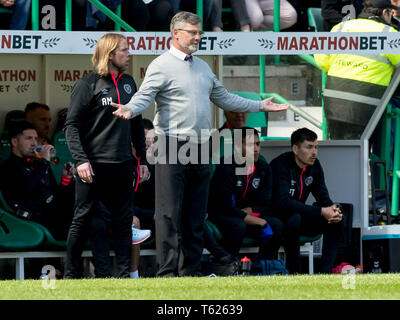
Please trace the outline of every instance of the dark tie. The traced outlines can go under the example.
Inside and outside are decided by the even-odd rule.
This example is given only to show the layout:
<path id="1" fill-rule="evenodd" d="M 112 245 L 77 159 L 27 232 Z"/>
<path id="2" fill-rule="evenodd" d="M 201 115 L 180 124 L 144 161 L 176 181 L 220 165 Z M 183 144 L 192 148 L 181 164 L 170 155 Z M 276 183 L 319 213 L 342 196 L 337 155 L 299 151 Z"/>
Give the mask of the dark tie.
<path id="1" fill-rule="evenodd" d="M 191 55 L 187 55 L 184 60 L 190 62 L 192 62 L 193 58 Z"/>

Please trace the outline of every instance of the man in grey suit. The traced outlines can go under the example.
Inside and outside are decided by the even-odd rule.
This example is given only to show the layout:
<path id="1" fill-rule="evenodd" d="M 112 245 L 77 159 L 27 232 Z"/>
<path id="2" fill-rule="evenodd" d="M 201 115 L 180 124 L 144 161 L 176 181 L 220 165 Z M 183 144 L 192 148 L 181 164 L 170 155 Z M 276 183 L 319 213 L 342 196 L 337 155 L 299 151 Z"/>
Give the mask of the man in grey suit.
<path id="1" fill-rule="evenodd" d="M 157 259 L 159 267 L 158 276 L 199 276 L 201 254 L 203 249 L 203 227 L 207 204 L 211 165 L 198 160 L 206 158 L 203 151 L 208 150 L 209 139 L 212 126 L 212 102 L 223 109 L 230 111 L 255 112 L 282 111 L 290 106 L 272 102 L 272 98 L 261 101 L 248 100 L 230 93 L 226 90 L 203 60 L 191 55 L 197 50 L 202 34 L 200 17 L 190 12 L 180 12 L 173 17 L 170 27 L 173 41 L 171 49 L 155 59 L 148 67 L 145 78 L 139 90 L 126 105 L 111 103 L 116 109 L 114 115 L 123 119 L 129 119 L 143 112 L 155 99 L 156 105 L 154 124 L 157 142 L 164 141 L 161 153 L 168 158 L 165 164 L 158 161 L 155 167 L 156 191 L 156 205 L 155 210 Z"/>

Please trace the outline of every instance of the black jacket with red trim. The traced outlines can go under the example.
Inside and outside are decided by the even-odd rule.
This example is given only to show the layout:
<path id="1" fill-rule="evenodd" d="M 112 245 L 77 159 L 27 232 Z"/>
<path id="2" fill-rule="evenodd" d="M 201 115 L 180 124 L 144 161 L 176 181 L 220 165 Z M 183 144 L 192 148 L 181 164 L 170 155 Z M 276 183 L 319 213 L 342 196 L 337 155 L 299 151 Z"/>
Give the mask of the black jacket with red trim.
<path id="1" fill-rule="evenodd" d="M 74 159 L 78 165 L 88 161 L 96 163 L 121 163 L 133 159 L 131 147 L 131 141 L 136 149 L 136 154 L 143 165 L 146 156 L 144 131 L 142 115 L 135 117 L 129 121 L 117 118 L 111 113 L 116 110 L 109 103 L 127 104 L 137 90 L 134 79 L 126 74 L 121 74 L 115 79 L 113 74 L 103 77 L 92 72 L 77 81 L 73 89 L 65 123 L 65 130 L 68 146 Z"/>
<path id="2" fill-rule="evenodd" d="M 321 207 L 331 206 L 333 203 L 330 197 L 325 183 L 323 170 L 318 159 L 312 165 L 302 169 L 296 164 L 293 152 L 286 152 L 271 161 L 271 166 L 273 177 L 273 187 L 272 206 L 276 214 L 282 215 L 286 214 L 297 213 L 314 216 L 321 216 Z M 317 202 L 317 206 L 306 205 L 305 202 L 311 192 Z"/>
<path id="3" fill-rule="evenodd" d="M 259 213 L 261 218 L 269 215 L 271 199 L 272 181 L 271 169 L 266 161 L 259 159 L 255 164 L 255 171 L 249 170 L 248 175 L 237 175 L 235 170 L 239 167 L 237 164 L 224 164 L 217 165 L 210 184 L 209 200 L 208 205 L 208 212 L 211 218 L 214 215 L 221 215 L 239 217 L 245 219 L 246 213 L 240 209 L 251 207 L 254 213 Z"/>
<path id="4" fill-rule="evenodd" d="M 1 177 L 0 184 L 0 188 L 4 198 L 11 208 L 15 210 L 21 209 L 31 214 L 30 220 L 40 222 L 45 215 L 46 210 L 53 207 L 54 202 L 58 199 L 71 199 L 70 203 L 73 204 L 74 189 L 74 183 L 67 182 L 57 183 L 52 173 L 50 166 L 50 162 L 44 159 L 30 158 L 21 158 L 12 153 L 10 157 L 0 164 L 0 173 Z M 69 207 L 69 203 L 62 203 L 67 207 Z"/>

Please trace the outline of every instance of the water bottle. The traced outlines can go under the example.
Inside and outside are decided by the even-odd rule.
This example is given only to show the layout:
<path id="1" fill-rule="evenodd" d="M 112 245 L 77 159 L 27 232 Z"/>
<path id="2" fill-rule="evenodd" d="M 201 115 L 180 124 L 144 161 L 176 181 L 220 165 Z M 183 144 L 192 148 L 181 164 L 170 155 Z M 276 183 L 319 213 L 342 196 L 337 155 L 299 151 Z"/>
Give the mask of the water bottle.
<path id="1" fill-rule="evenodd" d="M 240 260 L 241 264 L 241 271 L 244 276 L 250 275 L 251 265 L 251 260 L 246 256 Z"/>
<path id="2" fill-rule="evenodd" d="M 380 261 L 378 260 L 374 260 L 373 263 L 373 267 L 371 271 L 373 273 L 382 273 L 382 270 L 380 266 Z"/>
<path id="3" fill-rule="evenodd" d="M 47 280 L 49 279 L 47 274 L 47 270 L 42 269 L 41 275 L 39 279 L 42 280 Z"/>
<path id="4" fill-rule="evenodd" d="M 38 156 L 39 155 L 43 146 L 44 145 L 39 145 L 35 148 L 35 152 Z M 56 156 L 56 150 L 55 148 L 51 148 L 50 151 L 50 157 L 52 158 Z"/>

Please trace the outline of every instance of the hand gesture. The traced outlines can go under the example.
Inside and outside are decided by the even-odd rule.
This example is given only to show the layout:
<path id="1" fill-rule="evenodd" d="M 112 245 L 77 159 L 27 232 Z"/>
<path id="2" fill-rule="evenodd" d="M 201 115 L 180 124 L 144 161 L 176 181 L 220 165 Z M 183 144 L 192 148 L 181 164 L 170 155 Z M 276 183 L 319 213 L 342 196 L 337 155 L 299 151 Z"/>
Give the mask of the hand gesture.
<path id="1" fill-rule="evenodd" d="M 67 178 L 72 178 L 75 172 L 74 164 L 71 162 L 67 162 L 69 163 L 65 163 L 62 172 L 62 176 L 66 177 Z"/>
<path id="2" fill-rule="evenodd" d="M 331 205 L 333 206 L 321 208 L 321 214 L 328 222 L 328 224 L 335 223 L 337 223 L 341 221 L 343 216 L 339 208 L 338 209 L 335 205 Z"/>
<path id="3" fill-rule="evenodd" d="M 50 161 L 52 155 L 51 154 L 51 150 L 55 149 L 53 148 L 55 147 L 49 144 L 45 144 L 41 147 L 39 155 L 43 158 L 49 161 Z"/>
<path id="4" fill-rule="evenodd" d="M 143 183 L 142 182 L 147 180 L 149 172 L 147 165 L 140 165 L 139 168 L 139 183 Z"/>
<path id="5" fill-rule="evenodd" d="M 263 102 L 264 112 L 277 112 L 286 110 L 291 106 L 288 104 L 284 104 L 276 103 L 272 101 L 274 97 L 270 97 L 270 98 L 265 99 L 261 102 Z"/>
<path id="6" fill-rule="evenodd" d="M 262 227 L 266 225 L 267 223 L 267 221 L 265 219 L 258 217 L 250 215 L 247 214 L 245 218 L 244 217 L 244 222 L 248 225 L 257 225 Z"/>
<path id="7" fill-rule="evenodd" d="M 240 209 L 245 212 L 247 213 L 245 214 L 252 215 L 253 211 L 251 207 L 248 207 Z"/>
<path id="8" fill-rule="evenodd" d="M 128 120 L 132 117 L 132 112 L 124 105 L 111 102 L 110 105 L 116 108 L 116 111 L 113 112 L 113 115 L 121 119 Z"/>
<path id="9" fill-rule="evenodd" d="M 81 165 L 77 166 L 77 171 L 78 175 L 82 182 L 87 183 L 92 183 L 94 174 L 93 170 L 89 162 L 85 162 L 87 163 L 79 164 Z"/>
<path id="10" fill-rule="evenodd" d="M 14 5 L 15 0 L 0 0 L 0 4 L 4 6 L 5 7 L 9 7 L 13 5 Z"/>

